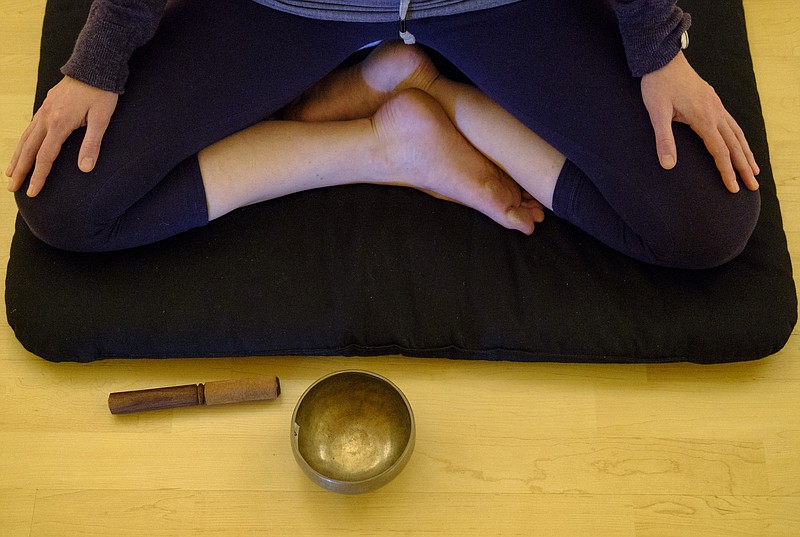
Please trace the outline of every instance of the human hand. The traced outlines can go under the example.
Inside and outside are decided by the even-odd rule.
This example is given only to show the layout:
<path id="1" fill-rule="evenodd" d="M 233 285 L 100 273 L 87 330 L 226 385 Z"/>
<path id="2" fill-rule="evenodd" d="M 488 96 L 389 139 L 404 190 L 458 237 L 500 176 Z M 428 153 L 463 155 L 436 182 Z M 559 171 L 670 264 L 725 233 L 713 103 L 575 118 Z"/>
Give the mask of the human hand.
<path id="1" fill-rule="evenodd" d="M 758 183 L 755 177 L 760 171 L 741 128 L 725 108 L 713 88 L 700 77 L 689 64 L 681 51 L 667 66 L 643 76 L 641 82 L 642 96 L 650 117 L 655 134 L 657 151 L 661 165 L 665 169 L 672 169 L 677 161 L 677 153 L 671 123 L 675 121 L 687 124 L 701 137 L 714 160 L 727 189 L 734 193 L 740 191 L 734 169 L 738 172 L 745 186 L 752 191 L 758 189 Z"/>
<path id="2" fill-rule="evenodd" d="M 17 191 L 22 185 L 29 171 L 34 168 L 27 192 L 27 196 L 34 197 L 41 191 L 55 159 L 59 153 L 64 142 L 73 131 L 83 126 L 87 127 L 79 153 L 78 164 L 79 169 L 87 173 L 93 169 L 98 158 L 102 139 L 118 102 L 118 94 L 96 88 L 69 77 L 65 77 L 49 91 L 45 100 L 22 135 L 5 174 L 10 178 L 8 189 L 13 192 Z"/>

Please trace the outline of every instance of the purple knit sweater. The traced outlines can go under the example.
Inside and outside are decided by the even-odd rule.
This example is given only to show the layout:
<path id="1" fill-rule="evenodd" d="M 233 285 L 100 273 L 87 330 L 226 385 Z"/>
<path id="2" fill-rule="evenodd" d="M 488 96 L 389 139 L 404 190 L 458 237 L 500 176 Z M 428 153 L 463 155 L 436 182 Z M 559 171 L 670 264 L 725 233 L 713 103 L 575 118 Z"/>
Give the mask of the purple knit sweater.
<path id="1" fill-rule="evenodd" d="M 119 94 L 123 93 L 128 76 L 128 60 L 136 49 L 145 43 L 154 35 L 164 11 L 166 0 L 95 0 L 91 8 L 87 22 L 78 38 L 71 58 L 62 68 L 62 73 L 93 86 Z M 681 37 L 690 25 L 690 17 L 677 7 L 676 0 L 611 0 L 617 16 L 630 70 L 633 76 L 638 77 L 661 68 L 676 56 L 681 47 Z M 498 6 L 515 0 L 496 0 Z M 270 5 L 270 0 L 256 0 L 263 4 Z"/>

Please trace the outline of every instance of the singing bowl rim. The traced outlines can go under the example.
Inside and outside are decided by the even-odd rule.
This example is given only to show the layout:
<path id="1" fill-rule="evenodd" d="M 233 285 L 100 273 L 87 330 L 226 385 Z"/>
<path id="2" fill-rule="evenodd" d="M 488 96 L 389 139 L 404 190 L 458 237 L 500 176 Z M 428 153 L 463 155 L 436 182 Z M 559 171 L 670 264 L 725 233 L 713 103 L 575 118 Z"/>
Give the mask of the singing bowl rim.
<path id="1" fill-rule="evenodd" d="M 386 377 L 370 371 L 354 369 L 338 371 L 325 375 L 314 382 L 305 390 L 296 403 L 291 419 L 290 434 L 292 449 L 295 460 L 307 476 L 315 483 L 326 490 L 346 494 L 358 494 L 373 491 L 385 485 L 397 476 L 407 464 L 415 447 L 416 432 L 415 417 L 410 403 L 401 389 Z M 314 388 L 336 376 L 358 374 L 368 376 L 385 384 L 400 397 L 407 412 L 410 422 L 409 437 L 402 452 L 392 464 L 381 472 L 368 478 L 360 480 L 346 480 L 331 478 L 316 470 L 305 458 L 301 452 L 299 445 L 298 434 L 299 427 L 296 422 L 298 413 L 306 397 Z"/>

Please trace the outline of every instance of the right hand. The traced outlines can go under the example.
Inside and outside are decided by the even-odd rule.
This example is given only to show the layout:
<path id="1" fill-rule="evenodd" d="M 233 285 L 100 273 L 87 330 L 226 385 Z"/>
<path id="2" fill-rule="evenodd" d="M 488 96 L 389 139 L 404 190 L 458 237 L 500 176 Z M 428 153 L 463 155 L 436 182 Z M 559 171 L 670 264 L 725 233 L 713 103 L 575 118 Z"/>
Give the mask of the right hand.
<path id="1" fill-rule="evenodd" d="M 22 185 L 29 171 L 34 169 L 27 192 L 28 197 L 35 197 L 41 190 L 65 140 L 76 129 L 85 126 L 86 132 L 78 155 L 78 168 L 85 173 L 93 170 L 98 159 L 103 136 L 115 110 L 119 96 L 115 93 L 99 89 L 69 77 L 65 77 L 49 91 L 45 100 L 22 135 L 11 161 L 5 173 L 10 179 L 8 189 L 13 192 L 17 191 Z"/>
<path id="2" fill-rule="evenodd" d="M 677 56 L 661 69 L 645 75 L 641 80 L 642 96 L 654 129 L 658 156 L 663 168 L 671 169 L 676 165 L 677 153 L 671 122 L 676 121 L 687 124 L 698 134 L 713 157 L 726 187 L 732 193 L 739 192 L 736 171 L 749 191 L 760 188 L 755 177 L 760 171 L 742 130 L 724 106 L 712 87 L 699 76 L 689 64 L 681 51 Z"/>

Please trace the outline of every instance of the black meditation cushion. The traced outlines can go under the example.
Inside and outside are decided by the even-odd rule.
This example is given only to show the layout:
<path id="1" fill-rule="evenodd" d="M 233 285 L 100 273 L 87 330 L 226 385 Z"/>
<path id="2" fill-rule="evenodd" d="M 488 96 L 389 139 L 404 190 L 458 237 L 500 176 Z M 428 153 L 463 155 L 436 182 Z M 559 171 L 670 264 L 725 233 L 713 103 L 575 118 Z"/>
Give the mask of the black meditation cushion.
<path id="1" fill-rule="evenodd" d="M 205 227 L 154 245 L 117 253 L 81 254 L 58 251 L 38 241 L 18 218 L 7 275 L 6 298 L 8 321 L 22 344 L 33 353 L 52 361 L 89 361 L 104 358 L 243 356 L 248 355 L 389 355 L 528 361 L 637 362 L 690 361 L 708 363 L 755 359 L 774 353 L 785 344 L 796 321 L 796 292 L 768 155 L 767 142 L 750 57 L 741 2 L 684 1 L 681 7 L 694 15 L 689 60 L 715 88 L 744 129 L 761 168 L 762 215 L 748 248 L 737 259 L 715 270 L 685 271 L 654 267 L 623 257 L 551 214 L 531 237 L 505 230 L 477 212 L 409 189 L 363 185 L 311 191 L 241 209 Z M 36 106 L 61 76 L 59 72 L 86 17 L 90 0 L 49 0 L 45 18 Z"/>

